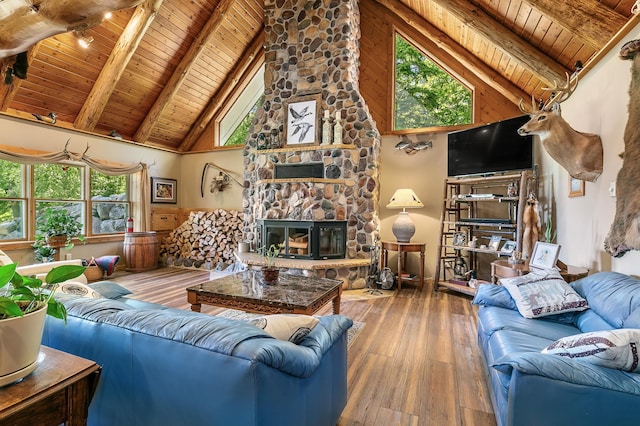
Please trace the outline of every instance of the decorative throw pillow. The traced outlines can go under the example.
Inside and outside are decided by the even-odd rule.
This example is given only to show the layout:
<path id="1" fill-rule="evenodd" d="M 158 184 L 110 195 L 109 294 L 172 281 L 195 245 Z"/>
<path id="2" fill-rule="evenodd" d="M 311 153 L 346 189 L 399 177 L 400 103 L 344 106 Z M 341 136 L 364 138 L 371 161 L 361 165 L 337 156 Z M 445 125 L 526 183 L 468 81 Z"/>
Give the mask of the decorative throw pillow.
<path id="1" fill-rule="evenodd" d="M 518 277 L 500 279 L 500 283 L 505 287 L 515 302 L 520 314 L 527 318 L 536 318 L 564 312 L 580 311 L 588 308 L 588 302 L 583 298 L 564 281 L 558 271 L 554 269 L 534 270 L 526 275 Z"/>
<path id="2" fill-rule="evenodd" d="M 61 283 L 56 290 L 56 293 L 61 293 L 74 295 L 82 297 L 95 298 L 102 298 L 101 294 L 92 289 L 85 284 L 77 282 L 67 281 L 68 282 Z"/>
<path id="3" fill-rule="evenodd" d="M 11 259 L 4 251 L 0 250 L 0 266 L 2 266 L 14 263 Z"/>
<path id="4" fill-rule="evenodd" d="M 640 372 L 638 349 L 640 345 L 640 329 L 617 329 L 612 330 L 592 332 L 570 336 L 557 340 L 542 351 L 542 353 L 558 355 L 570 358 L 583 360 L 599 366 L 633 372 Z"/>
<path id="5" fill-rule="evenodd" d="M 110 276 L 114 271 L 116 266 L 120 260 L 120 256 L 116 255 L 108 255 L 104 256 L 101 256 L 95 259 L 95 263 L 104 271 L 106 276 Z"/>
<path id="6" fill-rule="evenodd" d="M 275 315 L 268 315 L 251 320 L 248 322 L 262 329 L 269 334 L 277 339 L 289 341 L 293 343 L 298 344 L 309 334 L 319 321 L 318 319 L 312 316 L 291 314 L 279 314 Z"/>
<path id="7" fill-rule="evenodd" d="M 88 284 L 88 287 L 97 292 L 103 297 L 109 299 L 116 299 L 125 295 L 132 294 L 132 292 L 125 288 L 114 282 L 108 281 L 100 281 L 92 284 Z"/>

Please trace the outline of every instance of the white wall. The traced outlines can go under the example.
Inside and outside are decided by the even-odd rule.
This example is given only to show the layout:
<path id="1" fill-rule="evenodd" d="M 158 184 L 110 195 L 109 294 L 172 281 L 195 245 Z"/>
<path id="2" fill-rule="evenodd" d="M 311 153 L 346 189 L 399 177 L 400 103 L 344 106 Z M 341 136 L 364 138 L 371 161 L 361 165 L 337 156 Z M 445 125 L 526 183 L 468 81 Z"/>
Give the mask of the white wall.
<path id="1" fill-rule="evenodd" d="M 624 149 L 623 133 L 628 117 L 629 87 L 631 75 L 631 62 L 618 59 L 621 45 L 640 36 L 640 26 L 633 31 L 586 75 L 580 80 L 579 85 L 572 97 L 562 104 L 562 116 L 578 131 L 600 134 L 604 149 L 604 162 L 603 173 L 595 183 L 585 182 L 585 197 L 568 198 L 568 173 L 544 153 L 542 163 L 543 177 L 541 181 L 542 201 L 555 207 L 556 225 L 558 236 L 557 242 L 561 245 L 560 257 L 566 264 L 587 267 L 592 271 L 611 270 L 631 274 L 640 274 L 640 252 L 632 251 L 619 258 L 613 258 L 604 251 L 604 243 L 615 214 L 615 198 L 610 196 L 608 188 L 615 180 L 623 161 L 618 156 Z"/>
<path id="2" fill-rule="evenodd" d="M 230 149 L 213 152 L 184 155 L 181 161 L 182 170 L 180 179 L 182 192 L 184 196 L 180 204 L 183 208 L 195 209 L 199 208 L 208 209 L 216 208 L 233 209 L 242 209 L 242 187 L 234 182 L 222 192 L 217 191 L 210 193 L 210 186 L 212 179 L 218 175 L 219 171 L 214 167 L 209 167 L 205 175 L 204 197 L 201 196 L 201 183 L 202 173 L 206 163 L 212 163 L 226 170 L 241 183 L 243 183 L 243 164 L 242 149 Z"/>

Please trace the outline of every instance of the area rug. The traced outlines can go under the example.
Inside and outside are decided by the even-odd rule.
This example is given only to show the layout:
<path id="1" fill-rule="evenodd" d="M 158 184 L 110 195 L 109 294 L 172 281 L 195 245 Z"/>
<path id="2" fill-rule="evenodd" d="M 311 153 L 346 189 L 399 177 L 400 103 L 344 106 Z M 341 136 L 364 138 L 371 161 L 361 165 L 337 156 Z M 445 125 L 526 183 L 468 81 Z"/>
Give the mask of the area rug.
<path id="1" fill-rule="evenodd" d="M 391 297 L 395 295 L 395 291 L 391 290 L 379 290 L 381 293 L 372 294 L 370 288 L 364 288 L 360 289 L 346 290 L 342 291 L 341 300 L 368 300 L 381 298 L 386 297 Z"/>
<path id="2" fill-rule="evenodd" d="M 263 315 L 260 314 L 248 313 L 240 310 L 230 309 L 225 310 L 216 315 L 222 317 L 229 319 L 247 321 Z M 348 330 L 347 335 L 348 342 L 347 343 L 347 350 L 349 349 L 366 324 L 362 322 L 354 321 L 352 327 Z"/>

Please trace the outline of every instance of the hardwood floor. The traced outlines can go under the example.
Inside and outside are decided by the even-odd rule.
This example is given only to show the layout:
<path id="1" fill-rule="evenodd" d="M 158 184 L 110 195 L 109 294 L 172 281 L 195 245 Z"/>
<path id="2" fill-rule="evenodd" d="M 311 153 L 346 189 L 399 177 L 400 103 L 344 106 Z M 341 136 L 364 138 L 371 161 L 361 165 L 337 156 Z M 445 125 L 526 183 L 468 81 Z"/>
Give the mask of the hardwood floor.
<path id="1" fill-rule="evenodd" d="M 348 352 L 348 401 L 338 424 L 342 426 L 395 425 L 435 425 L 494 426 L 495 422 L 476 337 L 476 307 L 472 305 L 469 297 L 443 291 L 433 293 L 431 283 L 427 283 L 422 289 L 408 285 L 394 296 L 367 300 L 341 300 L 341 314 L 366 324 Z M 153 271 L 131 274 L 117 271 L 109 280 L 117 282 L 135 293 L 129 297 L 189 310 L 185 288 L 208 280 L 209 274 L 205 271 L 171 268 L 161 268 Z M 202 313 L 215 314 L 225 309 L 202 305 Z M 318 313 L 324 315 L 331 315 L 331 302 Z"/>

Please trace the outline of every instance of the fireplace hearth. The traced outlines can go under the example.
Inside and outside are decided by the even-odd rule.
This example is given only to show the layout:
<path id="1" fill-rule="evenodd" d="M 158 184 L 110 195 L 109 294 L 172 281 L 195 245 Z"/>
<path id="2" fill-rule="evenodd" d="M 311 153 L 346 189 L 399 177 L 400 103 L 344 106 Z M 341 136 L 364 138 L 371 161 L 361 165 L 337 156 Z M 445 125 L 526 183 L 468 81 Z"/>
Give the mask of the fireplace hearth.
<path id="1" fill-rule="evenodd" d="M 315 260 L 330 259 L 345 259 L 346 245 L 346 221 L 304 221 L 282 220 L 258 220 L 260 231 L 260 246 L 269 247 L 274 244 L 282 246 L 280 257 Z"/>

